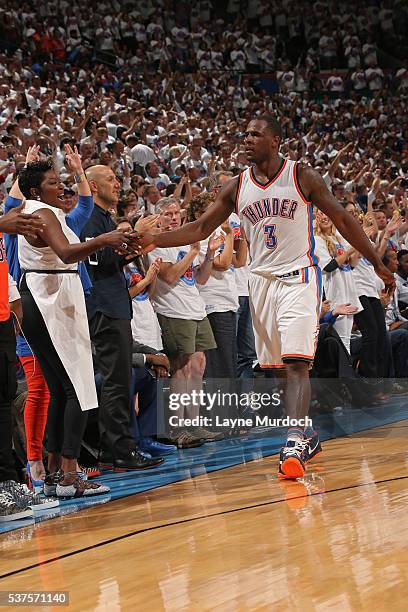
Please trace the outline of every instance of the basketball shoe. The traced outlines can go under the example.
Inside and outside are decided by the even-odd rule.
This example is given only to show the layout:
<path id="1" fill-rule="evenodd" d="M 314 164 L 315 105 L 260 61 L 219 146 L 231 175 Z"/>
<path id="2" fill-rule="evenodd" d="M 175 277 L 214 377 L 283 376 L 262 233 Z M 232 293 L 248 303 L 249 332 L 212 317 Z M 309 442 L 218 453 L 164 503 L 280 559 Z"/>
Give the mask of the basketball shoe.
<path id="1" fill-rule="evenodd" d="M 278 477 L 284 479 L 292 479 L 303 478 L 305 471 L 305 465 L 308 455 L 308 448 L 309 444 L 307 439 L 301 440 L 288 440 L 285 447 L 282 448 L 280 452 L 280 457 L 278 473 Z"/>
<path id="2" fill-rule="evenodd" d="M 305 438 L 308 443 L 307 450 L 307 455 L 305 459 L 306 463 L 310 461 L 323 451 L 318 434 L 316 431 L 313 431 L 310 436 L 305 434 Z"/>

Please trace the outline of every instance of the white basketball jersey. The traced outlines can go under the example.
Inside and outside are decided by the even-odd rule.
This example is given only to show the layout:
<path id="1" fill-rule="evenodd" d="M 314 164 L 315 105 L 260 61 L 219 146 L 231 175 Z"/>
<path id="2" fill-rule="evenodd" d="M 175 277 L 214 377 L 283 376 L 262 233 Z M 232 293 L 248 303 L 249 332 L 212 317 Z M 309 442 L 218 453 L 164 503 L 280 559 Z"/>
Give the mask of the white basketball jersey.
<path id="1" fill-rule="evenodd" d="M 275 177 L 265 184 L 258 183 L 252 167 L 246 169 L 240 174 L 236 203 L 236 211 L 239 216 L 249 242 L 249 249 L 251 261 L 249 266 L 252 273 L 281 276 L 288 273 L 318 264 L 318 259 L 314 252 L 315 248 L 313 233 L 313 216 L 312 203 L 306 200 L 300 190 L 297 178 L 297 163 L 291 160 L 282 158 L 282 164 Z"/>

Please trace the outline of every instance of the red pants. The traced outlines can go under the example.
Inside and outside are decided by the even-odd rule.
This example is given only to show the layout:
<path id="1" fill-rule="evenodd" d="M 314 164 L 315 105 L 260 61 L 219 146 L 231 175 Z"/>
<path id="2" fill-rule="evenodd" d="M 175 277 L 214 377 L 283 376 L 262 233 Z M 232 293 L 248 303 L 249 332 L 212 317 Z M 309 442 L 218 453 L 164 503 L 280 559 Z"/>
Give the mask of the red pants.
<path id="1" fill-rule="evenodd" d="M 33 461 L 42 461 L 42 446 L 47 418 L 48 407 L 50 399 L 50 394 L 38 361 L 34 356 L 19 357 L 25 373 L 28 390 L 28 395 L 25 407 L 24 415 L 24 419 L 27 447 L 27 459 Z"/>

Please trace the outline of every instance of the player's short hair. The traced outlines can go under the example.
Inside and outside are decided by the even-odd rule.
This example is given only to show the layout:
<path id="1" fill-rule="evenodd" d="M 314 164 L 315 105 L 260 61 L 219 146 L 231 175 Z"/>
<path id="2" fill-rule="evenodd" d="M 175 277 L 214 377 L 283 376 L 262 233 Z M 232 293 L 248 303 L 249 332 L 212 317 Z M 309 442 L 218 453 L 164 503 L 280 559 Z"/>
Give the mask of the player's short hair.
<path id="1" fill-rule="evenodd" d="M 54 169 L 53 161 L 50 157 L 49 159 L 36 161 L 29 163 L 20 170 L 18 174 L 18 182 L 20 190 L 26 199 L 32 199 L 31 189 L 35 188 L 39 189 L 44 178 L 46 172 Z"/>
<path id="2" fill-rule="evenodd" d="M 256 120 L 263 121 L 267 124 L 268 129 L 275 135 L 278 135 L 281 140 L 283 135 L 282 127 L 274 115 L 266 113 L 255 117 Z"/>

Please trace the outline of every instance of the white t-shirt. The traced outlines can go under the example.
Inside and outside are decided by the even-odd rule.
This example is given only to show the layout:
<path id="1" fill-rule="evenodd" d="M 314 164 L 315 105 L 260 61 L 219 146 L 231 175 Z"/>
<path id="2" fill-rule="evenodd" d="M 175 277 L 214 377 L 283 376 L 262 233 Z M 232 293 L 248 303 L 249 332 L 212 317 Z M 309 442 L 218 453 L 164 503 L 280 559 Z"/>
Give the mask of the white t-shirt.
<path id="1" fill-rule="evenodd" d="M 156 284 L 156 289 L 153 300 L 154 307 L 156 312 L 170 318 L 176 318 L 190 320 L 201 320 L 205 318 L 206 314 L 205 304 L 198 290 L 195 279 L 194 268 L 199 262 L 193 262 L 187 270 L 177 281 L 174 285 L 170 285 L 162 280 L 158 276 Z M 148 254 L 150 262 L 158 257 L 162 258 L 163 262 L 177 263 L 181 259 L 189 252 L 191 246 L 158 248 Z"/>
<path id="2" fill-rule="evenodd" d="M 131 321 L 132 334 L 133 340 L 151 347 L 157 350 L 163 350 L 161 335 L 161 331 L 156 314 L 150 301 L 147 288 L 132 298 L 132 303 L 133 317 Z M 143 278 L 141 272 L 135 263 L 130 263 L 125 270 L 125 276 L 127 280 L 129 288 L 140 282 Z"/>
<path id="3" fill-rule="evenodd" d="M 146 145 L 139 144 L 134 146 L 131 150 L 131 155 L 133 162 L 139 165 L 144 167 L 147 163 L 156 159 L 156 155 L 152 149 Z"/>
<path id="4" fill-rule="evenodd" d="M 147 176 L 145 180 L 149 183 L 156 186 L 159 191 L 160 191 L 166 188 L 170 183 L 171 182 L 169 178 L 166 174 L 159 174 L 157 177 L 153 178 L 149 176 Z"/>
<path id="5" fill-rule="evenodd" d="M 235 279 L 237 288 L 238 296 L 249 296 L 249 269 L 248 265 L 246 265 L 235 269 Z"/>
<path id="6" fill-rule="evenodd" d="M 198 285 L 199 292 L 205 303 L 206 313 L 237 311 L 239 307 L 238 293 L 235 278 L 235 268 L 231 265 L 229 269 L 225 271 L 218 271 L 213 269 L 207 282 L 203 285 Z M 200 265 L 204 261 L 208 246 L 209 238 L 201 242 L 199 258 Z M 214 232 L 219 236 L 225 237 L 225 233 L 219 228 Z M 224 246 L 223 243 L 214 255 L 217 256 L 223 251 Z"/>
<path id="7" fill-rule="evenodd" d="M 349 264 L 345 264 L 341 265 L 332 272 L 328 273 L 323 270 L 333 258 L 329 251 L 324 239 L 319 236 L 315 236 L 316 254 L 319 258 L 319 264 L 323 273 L 323 282 L 326 298 L 330 301 L 332 309 L 341 304 L 349 303 L 353 306 L 358 307 L 359 312 L 363 309 L 358 297 L 358 293 L 354 278 L 354 272 Z M 331 239 L 336 248 L 335 257 L 341 254 L 350 247 L 346 241 L 339 234 L 336 239 Z"/>
<path id="8" fill-rule="evenodd" d="M 377 276 L 371 263 L 365 258 L 361 257 L 353 271 L 353 275 L 358 295 L 361 296 L 371 297 L 379 299 L 379 294 L 377 286 Z"/>
<path id="9" fill-rule="evenodd" d="M 373 91 L 381 89 L 382 85 L 382 79 L 384 75 L 382 69 L 378 68 L 368 68 L 365 72 L 368 83 L 369 89 Z"/>
<path id="10" fill-rule="evenodd" d="M 20 299 L 21 299 L 21 297 L 16 282 L 10 274 L 8 274 L 8 299 L 9 303 L 11 303 Z"/>

